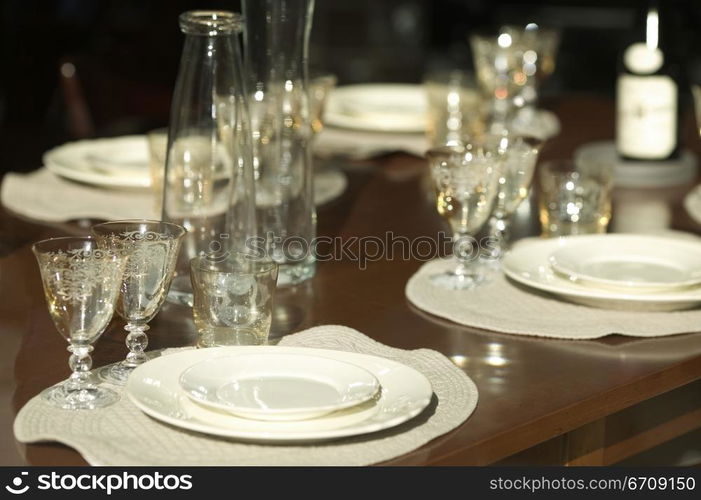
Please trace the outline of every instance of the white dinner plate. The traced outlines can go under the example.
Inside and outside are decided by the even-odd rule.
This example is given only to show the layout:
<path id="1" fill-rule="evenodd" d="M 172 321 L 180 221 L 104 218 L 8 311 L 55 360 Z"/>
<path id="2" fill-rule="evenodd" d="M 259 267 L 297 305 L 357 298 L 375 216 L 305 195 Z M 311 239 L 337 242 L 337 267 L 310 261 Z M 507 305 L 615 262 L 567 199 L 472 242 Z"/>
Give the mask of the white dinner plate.
<path id="1" fill-rule="evenodd" d="M 126 392 L 131 401 L 141 410 L 152 417 L 169 424 L 196 432 L 250 441 L 283 442 L 297 442 L 327 440 L 370 433 L 393 427 L 407 421 L 421 413 L 431 400 L 432 388 L 427 378 L 413 368 L 381 357 L 331 350 L 274 346 L 243 346 L 194 349 L 153 359 L 136 368 L 127 381 Z M 179 385 L 179 379 L 183 370 L 201 361 L 229 356 L 242 356 L 252 354 L 282 354 L 316 356 L 350 363 L 366 369 L 377 378 L 381 386 L 375 397 L 365 403 L 309 420 L 273 422 L 240 418 L 231 414 L 209 409 L 192 402 Z"/>
<path id="2" fill-rule="evenodd" d="M 146 136 L 140 135 L 118 137 L 70 142 L 47 151 L 43 156 L 44 165 L 55 174 L 76 181 L 105 187 L 122 188 L 145 188 L 150 186 L 149 159 L 148 145 Z"/>
<path id="3" fill-rule="evenodd" d="M 425 91 L 421 85 L 407 84 L 358 84 L 339 87 L 332 90 L 329 96 L 324 115 L 324 124 L 358 130 L 392 132 L 425 132 L 427 120 L 427 105 Z"/>
<path id="4" fill-rule="evenodd" d="M 200 404 L 229 412 L 247 418 L 276 421 L 285 420 L 304 420 L 360 404 L 371 399 L 377 392 L 380 386 L 376 377 L 361 367 L 341 361 L 315 356 L 270 353 L 230 356 L 202 361 L 185 370 L 180 377 L 180 385 L 187 395 Z"/>
<path id="5" fill-rule="evenodd" d="M 644 235 L 622 234 L 603 234 L 583 241 L 575 242 L 553 252 L 549 260 L 554 270 L 581 284 L 634 293 L 662 292 L 695 286 L 701 283 L 701 243 Z"/>
<path id="6" fill-rule="evenodd" d="M 600 235 L 583 235 L 549 239 L 531 238 L 518 242 L 511 251 L 507 253 L 502 263 L 502 268 L 506 276 L 528 287 L 553 294 L 569 301 L 595 307 L 607 309 L 653 311 L 668 311 L 686 309 L 701 305 L 701 288 L 680 289 L 663 293 L 652 293 L 646 294 L 630 293 L 584 286 L 560 276 L 552 268 L 549 261 L 550 254 L 571 244 L 595 239 Z"/>

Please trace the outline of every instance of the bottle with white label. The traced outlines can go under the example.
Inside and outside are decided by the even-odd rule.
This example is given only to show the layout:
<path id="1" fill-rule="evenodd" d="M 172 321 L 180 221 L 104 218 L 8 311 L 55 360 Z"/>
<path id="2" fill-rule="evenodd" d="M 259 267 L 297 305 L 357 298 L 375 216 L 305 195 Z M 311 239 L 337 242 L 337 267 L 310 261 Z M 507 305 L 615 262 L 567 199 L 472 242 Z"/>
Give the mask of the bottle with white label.
<path id="1" fill-rule="evenodd" d="M 640 161 L 660 161 L 677 158 L 679 153 L 679 96 L 678 73 L 673 56 L 673 51 L 668 49 L 669 30 L 663 30 L 663 17 L 666 13 L 661 10 L 661 3 L 650 2 L 645 10 L 635 31 L 635 41 L 626 47 L 623 53 L 621 68 L 617 83 L 617 108 L 616 141 L 617 150 L 622 159 Z"/>

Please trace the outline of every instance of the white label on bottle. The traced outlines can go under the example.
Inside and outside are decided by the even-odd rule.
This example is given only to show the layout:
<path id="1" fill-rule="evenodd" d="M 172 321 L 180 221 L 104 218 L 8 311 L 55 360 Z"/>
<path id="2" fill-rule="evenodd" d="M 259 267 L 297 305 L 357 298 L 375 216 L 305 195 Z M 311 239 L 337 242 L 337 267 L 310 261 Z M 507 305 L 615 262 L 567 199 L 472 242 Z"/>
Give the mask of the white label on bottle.
<path id="1" fill-rule="evenodd" d="M 668 76 L 645 76 L 621 75 L 618 80 L 617 97 L 617 150 L 623 155 L 635 158 L 652 159 L 666 159 L 676 147 L 677 127 L 676 113 L 677 87 L 674 81 Z"/>

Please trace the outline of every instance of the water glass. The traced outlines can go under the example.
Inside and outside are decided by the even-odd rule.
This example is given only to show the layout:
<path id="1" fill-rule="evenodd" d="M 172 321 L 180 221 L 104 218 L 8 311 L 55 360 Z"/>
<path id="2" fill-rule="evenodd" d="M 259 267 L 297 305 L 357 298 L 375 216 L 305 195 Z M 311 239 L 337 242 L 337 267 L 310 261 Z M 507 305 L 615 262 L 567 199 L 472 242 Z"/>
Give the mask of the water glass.
<path id="1" fill-rule="evenodd" d="M 605 233 L 611 217 L 611 193 L 613 181 L 613 165 L 605 161 L 580 158 L 576 161 L 566 160 L 557 160 L 544 163 L 539 167 L 539 213 L 543 236 L 548 237 L 582 234 Z"/>
<path id="2" fill-rule="evenodd" d="M 191 259 L 191 279 L 194 296 L 193 317 L 198 334 L 197 347 L 206 347 L 238 345 L 259 345 L 267 343 L 271 325 L 273 306 L 273 301 L 278 274 L 278 264 L 266 257 L 257 257 L 251 254 L 241 254 L 235 253 L 220 259 L 204 256 Z"/>

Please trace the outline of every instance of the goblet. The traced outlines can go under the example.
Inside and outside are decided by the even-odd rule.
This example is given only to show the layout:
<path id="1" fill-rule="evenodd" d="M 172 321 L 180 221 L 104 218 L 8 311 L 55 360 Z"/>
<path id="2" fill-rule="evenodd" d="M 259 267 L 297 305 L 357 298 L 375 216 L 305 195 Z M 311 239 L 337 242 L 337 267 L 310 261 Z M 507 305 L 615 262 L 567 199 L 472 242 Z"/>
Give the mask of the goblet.
<path id="1" fill-rule="evenodd" d="M 498 266 L 509 245 L 509 230 L 513 216 L 519 206 L 528 195 L 539 153 L 544 142 L 534 137 L 505 133 L 485 135 L 483 139 L 485 143 L 496 150 L 503 159 L 501 173 L 498 180 L 498 189 L 493 213 L 489 223 L 489 234 L 492 239 L 490 247 L 489 264 Z"/>
<path id="2" fill-rule="evenodd" d="M 149 328 L 147 323 L 156 315 L 165 300 L 175 273 L 175 266 L 182 239 L 186 232 L 182 226 L 167 222 L 143 220 L 104 222 L 92 227 L 91 231 L 101 247 L 120 253 L 126 257 L 126 264 L 121 283 L 121 290 L 117 304 L 117 313 L 128 322 L 124 328 L 128 332 L 126 343 L 129 351 L 124 361 L 104 368 L 100 372 L 101 377 L 117 384 L 124 384 L 132 370 L 148 359 L 144 352 L 148 344 L 146 332 Z"/>
<path id="3" fill-rule="evenodd" d="M 492 101 L 492 115 L 495 122 L 507 122 L 518 109 L 532 115 L 537 101 L 537 86 L 555 70 L 555 58 L 559 41 L 559 31 L 541 27 L 534 23 L 530 23 L 525 26 L 502 26 L 498 31 L 471 35 L 470 40 L 477 75 L 484 92 Z"/>
<path id="4" fill-rule="evenodd" d="M 441 287 L 452 289 L 469 289 L 478 286 L 484 279 L 483 269 L 476 263 L 477 258 L 474 235 L 479 231 L 491 214 L 498 191 L 498 183 L 501 173 L 503 159 L 499 152 L 486 146 L 470 149 L 459 147 L 442 147 L 429 150 L 427 154 L 437 197 L 437 209 L 439 214 L 449 221 L 453 234 L 453 251 L 455 258 L 455 264 L 451 269 L 431 277 L 432 282 Z"/>
<path id="5" fill-rule="evenodd" d="M 35 243 L 32 248 L 39 265 L 45 295 L 51 317 L 58 331 L 69 343 L 68 349 L 71 353 L 69 363 L 72 373 L 67 380 L 44 391 L 41 396 L 53 405 L 64 409 L 79 410 L 105 407 L 117 401 L 120 397 L 116 392 L 96 384 L 90 372 L 92 361 L 90 353 L 94 349 L 92 345 L 104 331 L 113 315 L 126 259 L 116 253 L 98 248 L 96 241 L 90 238 L 66 237 L 45 240 Z"/>

